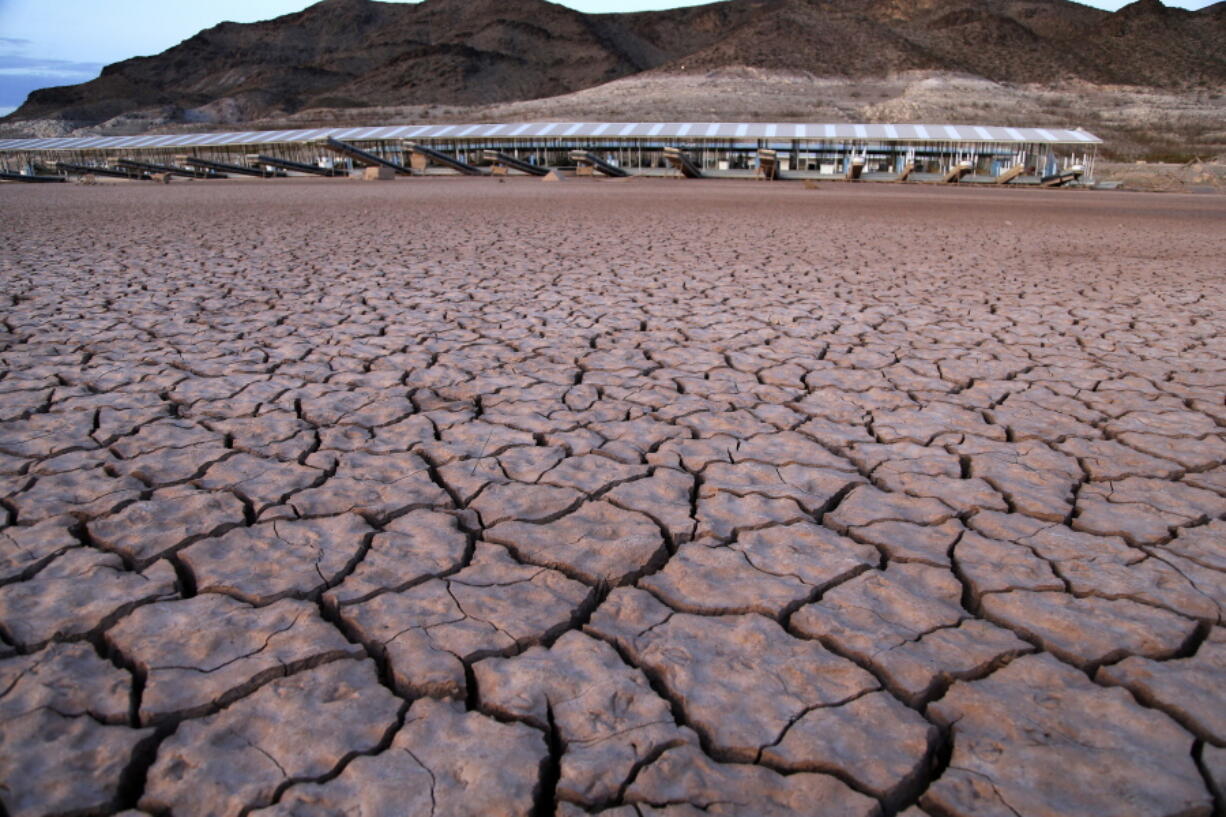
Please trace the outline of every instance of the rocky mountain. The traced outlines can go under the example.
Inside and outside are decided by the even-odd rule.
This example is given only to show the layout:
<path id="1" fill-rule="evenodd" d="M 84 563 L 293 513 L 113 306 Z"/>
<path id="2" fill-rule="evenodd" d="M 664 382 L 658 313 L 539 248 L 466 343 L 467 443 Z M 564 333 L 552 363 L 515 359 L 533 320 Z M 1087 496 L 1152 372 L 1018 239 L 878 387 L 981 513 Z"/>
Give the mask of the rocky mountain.
<path id="1" fill-rule="evenodd" d="M 112 64 L 90 83 L 37 90 L 4 124 L 53 119 L 82 128 L 141 111 L 160 110 L 164 121 L 241 122 L 293 114 L 302 110 L 433 104 L 472 106 L 557 96 L 644 72 L 699 73 L 740 66 L 839 78 L 878 77 L 915 69 L 954 72 L 1002 82 L 1051 83 L 1072 80 L 1173 89 L 1220 88 L 1226 81 L 1226 2 L 1195 12 L 1166 7 L 1158 0 L 1139 0 L 1112 14 L 1065 0 L 735 0 L 667 11 L 589 15 L 541 0 L 427 0 L 416 4 L 350 0 L 324 0 L 300 12 L 253 24 L 221 23 L 158 55 Z"/>

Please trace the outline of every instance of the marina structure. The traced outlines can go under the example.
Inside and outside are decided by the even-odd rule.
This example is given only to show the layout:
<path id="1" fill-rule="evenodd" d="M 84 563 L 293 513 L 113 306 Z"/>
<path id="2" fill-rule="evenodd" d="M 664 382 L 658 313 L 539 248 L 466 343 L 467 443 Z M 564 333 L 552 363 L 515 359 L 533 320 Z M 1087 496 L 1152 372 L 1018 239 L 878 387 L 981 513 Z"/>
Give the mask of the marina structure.
<path id="1" fill-rule="evenodd" d="M 1080 129 L 931 124 L 893 124 L 528 122 L 524 123 L 413 125 L 0 140 L 0 168 L 7 180 L 35 181 L 89 173 L 143 180 L 161 174 L 208 178 L 239 176 L 344 175 L 364 167 L 383 166 L 402 176 L 433 174 L 485 175 L 490 173 L 543 175 L 553 168 L 602 175 L 676 175 L 692 178 L 830 179 L 1060 186 L 1090 183 L 1100 138 Z"/>

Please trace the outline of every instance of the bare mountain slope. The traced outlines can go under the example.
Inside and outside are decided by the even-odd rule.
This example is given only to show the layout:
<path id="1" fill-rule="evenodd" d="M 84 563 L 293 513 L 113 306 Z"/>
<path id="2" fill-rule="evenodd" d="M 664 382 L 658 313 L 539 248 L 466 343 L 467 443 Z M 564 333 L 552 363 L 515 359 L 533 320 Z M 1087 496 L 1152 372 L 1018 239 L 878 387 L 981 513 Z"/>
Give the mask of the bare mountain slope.
<path id="1" fill-rule="evenodd" d="M 139 108 L 173 106 L 187 112 L 225 101 L 236 120 L 311 107 L 356 107 L 376 103 L 442 102 L 472 104 L 556 95 L 595 85 L 661 64 L 670 57 L 620 26 L 540 0 L 432 0 L 418 5 L 352 0 L 325 0 L 301 12 L 256 24 L 224 23 L 206 30 L 159 55 L 133 59 L 106 67 L 98 79 L 79 85 L 36 91 L 12 119 L 55 118 L 95 123 Z"/>
<path id="2" fill-rule="evenodd" d="M 659 12 L 589 15 L 541 0 L 429 0 L 415 5 L 368 0 L 325 0 L 298 13 L 255 24 L 222 23 L 162 53 L 109 65 L 98 79 L 84 84 L 36 91 L 4 124 L 51 119 L 74 129 L 155 110 L 160 122 L 249 122 L 310 110 L 419 105 L 482 106 L 563 95 L 645 72 L 681 75 L 745 67 L 822 77 L 879 79 L 910 71 L 954 72 L 1006 83 L 1053 83 L 1075 81 L 1171 89 L 1220 88 L 1226 81 L 1226 7 L 1222 2 L 1196 13 L 1166 7 L 1158 0 L 1140 0 L 1112 14 L 1064 0 L 737 0 Z"/>
<path id="3" fill-rule="evenodd" d="M 682 57 L 687 71 L 739 65 L 808 72 L 821 76 L 861 77 L 909 69 L 959 71 L 998 81 L 1021 82 L 1051 82 L 1073 78 L 1099 83 L 1121 83 L 1168 87 L 1226 82 L 1226 16 L 1214 7 L 1197 13 L 1163 6 L 1159 0 L 1139 0 L 1113 14 L 1063 0 L 766 0 L 747 22 L 729 26 L 726 34 L 708 46 Z"/>

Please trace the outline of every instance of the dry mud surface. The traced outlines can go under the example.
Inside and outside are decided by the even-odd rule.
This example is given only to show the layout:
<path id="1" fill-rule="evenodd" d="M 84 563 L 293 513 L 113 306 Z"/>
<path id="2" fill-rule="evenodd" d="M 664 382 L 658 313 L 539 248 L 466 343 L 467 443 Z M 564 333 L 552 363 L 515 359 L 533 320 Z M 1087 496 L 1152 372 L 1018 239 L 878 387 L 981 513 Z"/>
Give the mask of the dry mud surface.
<path id="1" fill-rule="evenodd" d="M 0 497 L 0 799 L 10 817 L 63 814 L 287 817 L 427 815 L 986 815 L 1211 815 L 1226 783 L 1226 419 L 1225 201 L 1214 197 L 791 184 L 421 179 L 371 185 L 346 180 L 7 187 L 0 191 Z"/>

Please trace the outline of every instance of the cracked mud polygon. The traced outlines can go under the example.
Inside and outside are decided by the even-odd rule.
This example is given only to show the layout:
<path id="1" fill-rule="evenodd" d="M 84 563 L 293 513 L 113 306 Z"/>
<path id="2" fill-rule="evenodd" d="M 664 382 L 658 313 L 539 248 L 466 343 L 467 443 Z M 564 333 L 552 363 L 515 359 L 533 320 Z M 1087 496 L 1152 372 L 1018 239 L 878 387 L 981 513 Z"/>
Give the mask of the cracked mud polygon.
<path id="1" fill-rule="evenodd" d="M 14 817 L 105 814 L 240 817 L 496 815 L 933 815 L 1209 815 L 1222 808 L 1226 771 L 1226 339 L 1226 200 L 1219 197 L 784 184 L 416 179 L 380 185 L 334 180 L 3 189 L 0 243 L 0 810 Z"/>

